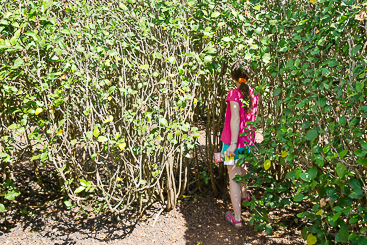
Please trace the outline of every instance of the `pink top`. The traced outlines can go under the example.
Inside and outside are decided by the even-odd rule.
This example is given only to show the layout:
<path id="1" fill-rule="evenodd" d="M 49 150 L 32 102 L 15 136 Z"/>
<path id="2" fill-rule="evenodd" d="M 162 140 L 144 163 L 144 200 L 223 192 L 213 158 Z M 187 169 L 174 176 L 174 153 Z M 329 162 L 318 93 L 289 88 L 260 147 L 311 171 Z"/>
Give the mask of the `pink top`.
<path id="1" fill-rule="evenodd" d="M 255 133 L 254 128 L 251 128 L 250 133 L 245 136 L 239 136 L 244 133 L 248 131 L 244 128 L 246 128 L 247 122 L 251 122 L 255 121 L 256 116 L 257 112 L 259 97 L 259 92 L 255 97 L 253 93 L 254 88 L 250 88 L 250 96 L 252 97 L 253 105 L 253 109 L 251 113 L 246 113 L 243 107 L 243 103 L 239 100 L 243 98 L 239 88 L 237 88 L 229 91 L 226 101 L 227 103 L 227 107 L 225 121 L 223 131 L 221 137 L 221 141 L 226 144 L 230 145 L 231 141 L 231 130 L 230 126 L 231 114 L 231 110 L 229 101 L 234 101 L 239 103 L 240 109 L 239 113 L 240 115 L 240 120 L 239 135 L 237 143 L 237 147 L 253 146 L 255 139 Z"/>

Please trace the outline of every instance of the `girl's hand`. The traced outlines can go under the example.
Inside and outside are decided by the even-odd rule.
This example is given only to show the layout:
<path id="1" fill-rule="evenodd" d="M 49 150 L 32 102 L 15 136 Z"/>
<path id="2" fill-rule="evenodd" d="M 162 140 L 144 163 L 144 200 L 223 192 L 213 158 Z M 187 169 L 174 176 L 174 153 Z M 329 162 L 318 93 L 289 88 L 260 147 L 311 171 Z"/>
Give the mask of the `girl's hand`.
<path id="1" fill-rule="evenodd" d="M 227 148 L 226 153 L 228 157 L 235 156 L 235 151 L 237 147 L 236 145 L 231 145 Z"/>

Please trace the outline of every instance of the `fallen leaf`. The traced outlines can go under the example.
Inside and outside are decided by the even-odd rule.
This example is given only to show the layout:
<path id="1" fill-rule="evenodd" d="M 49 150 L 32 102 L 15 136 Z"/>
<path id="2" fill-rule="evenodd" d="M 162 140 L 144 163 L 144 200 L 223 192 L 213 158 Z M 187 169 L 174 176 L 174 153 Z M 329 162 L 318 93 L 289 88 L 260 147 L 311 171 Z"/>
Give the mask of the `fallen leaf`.
<path id="1" fill-rule="evenodd" d="M 360 13 L 355 15 L 355 20 L 357 20 L 361 21 L 365 20 L 366 16 L 367 16 L 366 11 L 361 11 Z"/>
<path id="2" fill-rule="evenodd" d="M 320 200 L 320 207 L 322 207 L 326 206 L 326 202 L 324 198 L 323 198 L 321 199 Z"/>

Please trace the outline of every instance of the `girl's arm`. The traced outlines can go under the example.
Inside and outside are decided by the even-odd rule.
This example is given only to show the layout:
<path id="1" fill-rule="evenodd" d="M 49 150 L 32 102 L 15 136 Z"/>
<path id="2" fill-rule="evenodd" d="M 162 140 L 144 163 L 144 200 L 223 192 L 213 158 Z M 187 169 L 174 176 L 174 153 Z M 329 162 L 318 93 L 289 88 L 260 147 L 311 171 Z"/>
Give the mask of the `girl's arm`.
<path id="1" fill-rule="evenodd" d="M 233 142 L 237 142 L 238 140 L 239 128 L 240 122 L 239 107 L 239 103 L 234 101 L 230 101 L 231 117 L 230 123 L 231 133 L 231 141 Z M 231 155 L 235 156 L 235 154 L 234 153 L 237 147 L 237 143 L 236 145 L 232 145 L 232 143 L 229 148 L 227 150 L 227 156 L 231 156 Z"/>

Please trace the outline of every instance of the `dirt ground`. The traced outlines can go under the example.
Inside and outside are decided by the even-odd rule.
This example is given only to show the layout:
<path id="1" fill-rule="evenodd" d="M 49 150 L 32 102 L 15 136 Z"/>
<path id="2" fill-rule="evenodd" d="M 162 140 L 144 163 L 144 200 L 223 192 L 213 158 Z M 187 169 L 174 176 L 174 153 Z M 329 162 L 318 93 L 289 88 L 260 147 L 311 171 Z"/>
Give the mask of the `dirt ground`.
<path id="1" fill-rule="evenodd" d="M 8 208 L 8 212 L 2 215 L 0 221 L 0 244 L 197 244 L 305 244 L 300 236 L 300 232 L 291 228 L 286 231 L 275 231 L 273 235 L 268 235 L 264 232 L 258 233 L 246 222 L 243 230 L 236 230 L 224 221 L 224 213 L 231 208 L 230 202 L 226 196 L 217 198 L 195 195 L 197 196 L 185 196 L 174 210 L 168 213 L 164 212 L 159 213 L 160 205 L 156 204 L 146 211 L 142 221 L 133 226 L 124 226 L 108 213 L 102 216 L 95 214 L 92 209 L 82 212 L 77 208 L 68 210 L 55 202 L 51 202 L 40 208 L 36 206 L 23 206 L 28 203 L 19 202 Z M 249 209 L 244 209 L 242 214 L 245 221 L 250 220 L 250 213 Z M 27 214 L 21 212 L 27 207 Z"/>
<path id="2" fill-rule="evenodd" d="M 223 194 L 217 198 L 212 197 L 209 191 L 205 196 L 197 194 L 190 196 L 184 196 L 179 202 L 175 209 L 169 212 L 159 212 L 163 209 L 160 204 L 156 203 L 146 210 L 141 221 L 134 225 L 127 226 L 118 221 L 115 216 L 109 213 L 98 214 L 92 206 L 87 206 L 82 210 L 76 206 L 69 211 L 62 203 L 62 199 L 54 196 L 35 194 L 31 191 L 42 192 L 35 180 L 33 170 L 30 165 L 24 162 L 16 164 L 14 172 L 22 194 L 14 201 L 7 205 L 7 211 L 0 214 L 0 244 L 59 244 L 183 244 L 213 244 L 305 244 L 301 237 L 300 232 L 294 223 L 292 214 L 286 213 L 272 214 L 284 219 L 290 221 L 286 230 L 275 230 L 273 235 L 268 235 L 264 232 L 258 233 L 247 223 L 251 218 L 251 211 L 247 208 L 243 209 L 242 217 L 245 222 L 243 230 L 237 230 L 230 226 L 224 219 L 225 212 L 232 209 L 228 195 Z M 199 138 L 201 145 L 205 144 L 205 134 L 203 130 Z M 56 187 L 52 181 L 48 184 L 51 189 Z M 251 188 L 252 195 L 257 194 Z"/>

